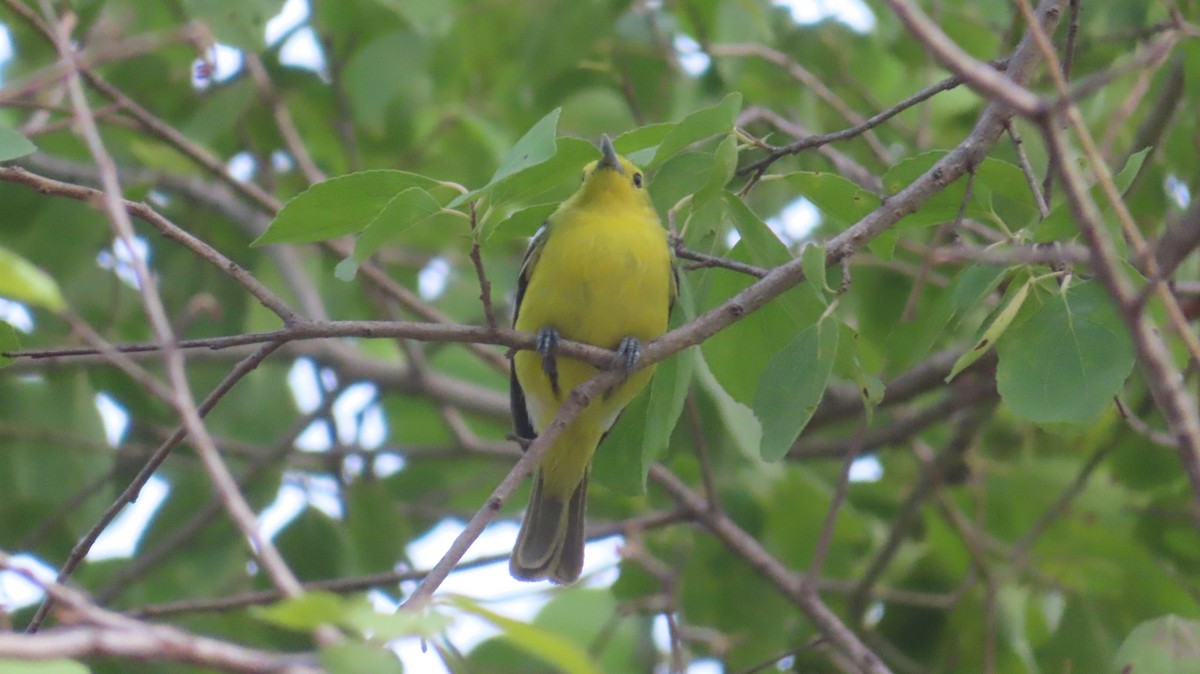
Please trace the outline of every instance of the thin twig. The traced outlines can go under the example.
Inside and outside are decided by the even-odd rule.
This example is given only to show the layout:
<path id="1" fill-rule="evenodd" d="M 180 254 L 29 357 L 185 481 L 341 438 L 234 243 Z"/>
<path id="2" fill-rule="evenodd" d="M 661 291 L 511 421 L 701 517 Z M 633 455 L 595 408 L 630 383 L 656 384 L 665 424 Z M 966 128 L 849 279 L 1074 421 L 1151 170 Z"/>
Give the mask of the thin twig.
<path id="1" fill-rule="evenodd" d="M 914 280 L 901 316 L 901 322 L 909 322 L 915 317 L 918 306 L 933 263 L 932 251 L 940 247 L 947 236 L 961 225 L 968 204 L 972 198 L 976 173 L 975 166 L 970 166 L 967 172 L 967 178 L 964 193 L 953 221 L 939 225 L 935 231 L 929 252 L 924 256 L 918 273 Z"/>
<path id="2" fill-rule="evenodd" d="M 743 167 L 738 170 L 738 175 L 745 175 L 762 170 L 782 157 L 820 146 L 853 138 L 887 121 L 898 114 L 942 92 L 950 90 L 964 83 L 964 79 L 956 75 L 945 79 L 923 90 L 885 110 L 865 120 L 861 123 L 840 131 L 818 135 L 810 135 L 786 146 L 773 148 L 766 157 Z M 1007 60 L 993 64 L 998 68 L 1003 69 L 1007 67 Z"/>
<path id="3" fill-rule="evenodd" d="M 1019 165 L 1025 177 L 1038 209 L 1040 218 L 1044 218 L 1049 214 L 1050 210 L 1045 200 L 1043 190 L 1038 188 L 1037 180 L 1027 154 L 1024 149 L 1023 140 L 1010 119 L 1005 124 L 1005 129 L 1012 141 Z"/>
<path id="4" fill-rule="evenodd" d="M 470 226 L 473 234 L 470 255 L 480 287 L 480 300 L 484 311 L 486 323 L 489 329 L 494 330 L 499 329 L 492 302 L 491 285 L 484 268 L 480 248 L 480 241 L 478 240 L 476 202 L 472 201 L 469 205 Z"/>
<path id="5" fill-rule="evenodd" d="M 829 160 L 836 170 L 844 176 L 861 187 L 875 194 L 883 194 L 882 180 L 852 157 L 835 148 L 831 143 L 817 145 L 812 149 Z M 807 139 L 815 135 L 797 121 L 789 120 L 773 110 L 762 106 L 755 106 L 744 109 L 739 115 L 736 123 L 739 128 L 761 120 L 798 140 Z M 777 148 L 742 130 L 741 132 L 749 142 L 769 154 L 777 152 Z"/>
<path id="6" fill-rule="evenodd" d="M 684 248 L 680 244 L 675 250 L 677 258 L 691 260 L 695 263 L 682 266 L 686 270 L 693 270 L 705 268 L 724 268 L 761 279 L 767 274 L 769 270 L 751 265 L 735 260 L 714 256 Z"/>
<path id="7" fill-rule="evenodd" d="M 1065 53 L 1062 66 L 1063 79 L 1070 80 L 1077 47 L 1077 37 L 1080 24 L 1081 0 L 1068 0 L 1068 12 L 1069 16 L 1066 39 Z"/>
<path id="8" fill-rule="evenodd" d="M 701 413 L 693 391 L 689 390 L 685 398 L 685 409 L 692 431 L 698 461 L 700 465 L 702 481 L 704 485 L 705 495 L 710 508 L 717 510 L 721 509 L 721 501 L 711 461 L 708 445 L 704 435 L 703 417 Z"/>
<path id="9" fill-rule="evenodd" d="M 265 67 L 258 55 L 248 51 L 245 58 L 247 67 L 263 99 L 270 107 L 277 127 L 288 150 L 295 159 L 303 174 L 310 184 L 322 182 L 326 179 L 325 174 L 317 167 L 300 134 L 288 109 L 284 104 L 269 77 Z"/>
<path id="10" fill-rule="evenodd" d="M 804 578 L 806 582 L 821 576 L 825 561 L 833 539 L 838 514 L 846 499 L 849 490 L 851 470 L 855 462 L 861 454 L 862 448 L 861 440 L 866 430 L 867 420 L 865 414 L 855 433 L 849 450 L 846 454 L 819 534 L 813 549 L 808 568 Z"/>
<path id="11" fill-rule="evenodd" d="M 744 44 L 723 44 L 711 45 L 707 51 L 714 56 L 757 57 L 770 62 L 786 70 L 788 74 L 814 93 L 853 125 L 862 127 L 867 121 L 834 92 L 816 75 L 784 53 L 761 44 L 746 43 Z M 890 165 L 892 160 L 882 142 L 869 126 L 859 132 L 878 161 L 884 165 Z"/>

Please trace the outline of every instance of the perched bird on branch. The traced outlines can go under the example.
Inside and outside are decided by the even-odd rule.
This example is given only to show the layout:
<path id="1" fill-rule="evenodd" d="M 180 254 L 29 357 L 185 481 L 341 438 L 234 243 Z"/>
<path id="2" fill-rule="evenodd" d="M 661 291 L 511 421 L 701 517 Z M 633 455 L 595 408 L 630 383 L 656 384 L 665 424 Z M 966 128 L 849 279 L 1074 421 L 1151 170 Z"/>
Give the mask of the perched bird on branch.
<path id="1" fill-rule="evenodd" d="M 664 334 L 678 285 L 666 236 L 646 190 L 644 174 L 617 152 L 606 135 L 599 144 L 603 157 L 584 168 L 582 186 L 549 217 L 528 248 L 519 278 L 514 323 L 516 329 L 537 334 L 537 351 L 522 350 L 513 355 L 510 384 L 512 413 L 517 434 L 531 440 L 551 422 L 573 389 L 597 374 L 598 368 L 576 359 L 556 357 L 555 346 L 563 338 L 616 351 L 615 366 L 628 372 L 626 380 L 591 402 L 552 443 L 536 471 L 531 499 L 509 564 L 514 578 L 530 581 L 545 579 L 564 584 L 576 582 L 582 571 L 587 483 L 593 453 L 626 404 L 650 381 L 653 366 L 634 371 L 643 343 Z"/>

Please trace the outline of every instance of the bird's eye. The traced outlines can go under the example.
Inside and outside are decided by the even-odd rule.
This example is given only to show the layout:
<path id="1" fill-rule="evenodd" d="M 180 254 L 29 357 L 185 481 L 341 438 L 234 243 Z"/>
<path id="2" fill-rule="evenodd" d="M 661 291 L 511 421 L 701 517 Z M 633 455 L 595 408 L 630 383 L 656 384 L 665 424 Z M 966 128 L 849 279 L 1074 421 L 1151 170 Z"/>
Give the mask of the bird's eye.
<path id="1" fill-rule="evenodd" d="M 640 189 L 643 185 L 643 175 L 639 172 L 634 174 L 632 178 L 634 186 Z"/>

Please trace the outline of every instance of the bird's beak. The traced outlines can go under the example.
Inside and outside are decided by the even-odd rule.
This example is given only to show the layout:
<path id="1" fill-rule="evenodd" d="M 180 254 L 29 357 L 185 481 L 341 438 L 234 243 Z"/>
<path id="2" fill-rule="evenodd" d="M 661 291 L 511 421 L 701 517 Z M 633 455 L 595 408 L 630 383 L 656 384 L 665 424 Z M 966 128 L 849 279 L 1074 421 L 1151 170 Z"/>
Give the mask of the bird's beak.
<path id="1" fill-rule="evenodd" d="M 601 138 L 599 148 L 603 154 L 597 165 L 597 168 L 607 168 L 615 170 L 618 174 L 623 174 L 624 171 L 616 151 L 609 137 L 605 133 Z"/>

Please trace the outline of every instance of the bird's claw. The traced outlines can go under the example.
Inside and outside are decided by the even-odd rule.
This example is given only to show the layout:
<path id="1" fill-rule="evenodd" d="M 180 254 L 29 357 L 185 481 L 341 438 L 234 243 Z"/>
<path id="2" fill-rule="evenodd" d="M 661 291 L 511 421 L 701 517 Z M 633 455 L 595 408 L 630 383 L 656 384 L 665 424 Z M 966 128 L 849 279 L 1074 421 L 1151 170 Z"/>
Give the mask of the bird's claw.
<path id="1" fill-rule="evenodd" d="M 558 395 L 560 391 L 558 380 L 557 363 L 555 354 L 560 338 L 559 332 L 554 327 L 544 327 L 538 330 L 536 337 L 536 351 L 542 355 L 542 369 L 549 379 L 554 393 Z"/>
<path id="2" fill-rule="evenodd" d="M 641 355 L 641 341 L 634 337 L 624 337 L 618 345 L 614 359 L 614 365 L 627 373 L 633 370 Z"/>
<path id="3" fill-rule="evenodd" d="M 544 358 L 551 357 L 560 340 L 560 336 L 556 328 L 550 327 L 542 327 L 536 334 L 536 349 Z"/>

